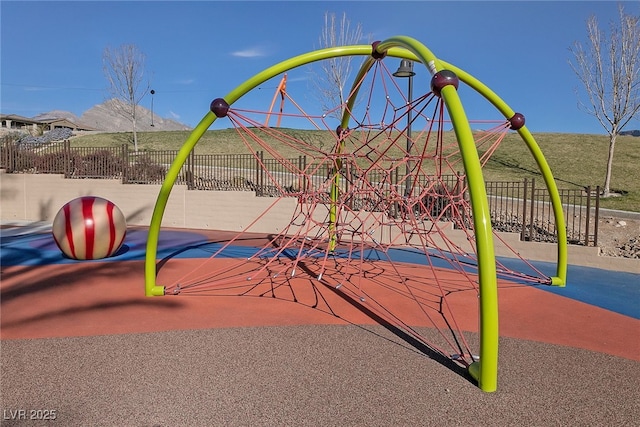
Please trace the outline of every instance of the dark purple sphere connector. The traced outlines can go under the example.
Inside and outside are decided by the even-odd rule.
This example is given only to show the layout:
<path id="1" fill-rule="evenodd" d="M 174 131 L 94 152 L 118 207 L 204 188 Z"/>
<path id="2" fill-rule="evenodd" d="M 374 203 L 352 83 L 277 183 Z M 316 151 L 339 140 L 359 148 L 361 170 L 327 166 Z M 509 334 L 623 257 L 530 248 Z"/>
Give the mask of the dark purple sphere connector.
<path id="1" fill-rule="evenodd" d="M 349 128 L 343 128 L 340 124 L 336 129 L 336 133 L 339 138 L 340 138 L 349 131 Z"/>
<path id="2" fill-rule="evenodd" d="M 210 105 L 210 110 L 219 118 L 228 116 L 227 115 L 228 111 L 230 107 L 228 103 L 222 98 L 217 98 L 212 101 Z"/>
<path id="3" fill-rule="evenodd" d="M 457 89 L 459 84 L 459 79 L 456 74 L 452 71 L 448 70 L 442 70 L 433 75 L 431 82 L 431 89 L 434 94 L 439 97 L 441 96 L 441 91 L 445 86 L 452 85 Z"/>
<path id="4" fill-rule="evenodd" d="M 377 60 L 380 60 L 386 57 L 387 53 L 386 51 L 382 52 L 378 52 L 377 49 L 377 47 L 380 42 L 381 41 L 376 41 L 372 43 L 372 57 Z"/>
<path id="5" fill-rule="evenodd" d="M 521 128 L 525 125 L 525 116 L 520 113 L 515 113 L 509 120 L 510 126 L 512 130 L 517 130 Z"/>

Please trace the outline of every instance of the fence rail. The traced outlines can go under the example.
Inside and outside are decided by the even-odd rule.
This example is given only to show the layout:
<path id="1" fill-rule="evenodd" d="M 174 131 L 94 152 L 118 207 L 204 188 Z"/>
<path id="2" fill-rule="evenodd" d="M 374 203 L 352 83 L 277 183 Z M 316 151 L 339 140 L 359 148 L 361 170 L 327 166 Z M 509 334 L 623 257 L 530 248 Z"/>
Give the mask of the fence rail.
<path id="1" fill-rule="evenodd" d="M 120 179 L 123 184 L 162 184 L 178 150 L 132 152 L 125 143 L 120 147 L 71 147 L 68 140 L 49 144 L 23 145 L 5 141 L 0 149 L 0 168 L 6 169 L 7 173 L 50 173 L 61 174 L 70 179 L 96 178 Z M 332 172 L 327 164 L 311 165 L 305 156 L 288 159 L 265 158 L 263 151 L 252 154 L 197 155 L 191 152 L 176 181 L 176 185 L 186 185 L 190 190 L 253 191 L 259 196 L 272 196 L 293 195 L 323 188 Z M 538 188 L 534 179 L 518 182 L 505 182 L 489 181 L 485 183 L 488 197 L 493 229 L 519 233 L 522 241 L 555 241 L 556 232 L 552 206 L 546 188 Z M 565 217 L 569 243 L 588 246 L 598 246 L 599 186 L 593 191 L 588 187 L 584 189 L 564 189 L 559 191 Z M 439 184 L 454 191 L 456 197 L 466 198 L 467 187 L 458 175 L 442 176 Z M 367 176 L 367 182 L 378 182 L 381 189 L 377 194 L 384 194 L 384 189 L 398 184 L 400 179 L 397 171 L 386 176 Z M 355 194 L 354 199 L 349 201 L 354 208 L 377 209 L 381 204 L 367 195 Z M 343 173 L 346 178 L 344 186 L 357 185 L 358 180 L 347 164 Z M 429 201 L 431 209 L 445 208 L 446 199 Z M 431 184 L 418 181 L 412 185 L 420 188 Z"/>

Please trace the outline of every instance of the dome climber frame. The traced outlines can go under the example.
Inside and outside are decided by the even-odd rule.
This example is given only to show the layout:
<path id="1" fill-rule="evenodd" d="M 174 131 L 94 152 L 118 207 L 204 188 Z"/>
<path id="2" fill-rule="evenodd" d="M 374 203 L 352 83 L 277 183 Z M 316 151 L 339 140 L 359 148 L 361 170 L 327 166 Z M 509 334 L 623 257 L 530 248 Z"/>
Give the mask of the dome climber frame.
<path id="1" fill-rule="evenodd" d="M 150 223 L 145 262 L 145 296 L 169 296 L 165 286 L 157 283 L 157 258 L 162 219 L 173 187 L 183 166 L 199 140 L 216 120 L 227 116 L 234 103 L 252 90 L 272 78 L 299 67 L 319 61 L 346 56 L 356 56 L 365 58 L 355 78 L 338 128 L 330 183 L 327 188 L 328 196 L 325 234 L 327 254 L 336 252 L 340 249 L 342 199 L 345 177 L 340 173 L 348 154 L 343 151 L 360 88 L 360 84 L 377 62 L 389 57 L 407 59 L 424 66 L 431 77 L 431 92 L 443 103 L 454 131 L 467 185 L 475 260 L 477 264 L 477 279 L 479 351 L 467 366 L 469 374 L 477 381 L 479 389 L 488 392 L 496 391 L 498 381 L 498 278 L 501 272 L 497 266 L 491 218 L 481 159 L 471 127 L 458 92 L 459 83 L 463 83 L 486 99 L 505 119 L 509 130 L 516 131 L 537 163 L 549 194 L 557 236 L 557 259 L 554 276 L 550 277 L 547 284 L 555 286 L 565 286 L 567 273 L 567 239 L 561 200 L 550 168 L 540 148 L 525 125 L 524 116 L 514 111 L 495 93 L 467 72 L 437 57 L 423 44 L 408 36 L 396 36 L 370 45 L 358 45 L 335 47 L 312 51 L 281 62 L 262 71 L 238 86 L 222 98 L 213 99 L 210 109 L 187 138 L 170 167 L 158 195 Z"/>

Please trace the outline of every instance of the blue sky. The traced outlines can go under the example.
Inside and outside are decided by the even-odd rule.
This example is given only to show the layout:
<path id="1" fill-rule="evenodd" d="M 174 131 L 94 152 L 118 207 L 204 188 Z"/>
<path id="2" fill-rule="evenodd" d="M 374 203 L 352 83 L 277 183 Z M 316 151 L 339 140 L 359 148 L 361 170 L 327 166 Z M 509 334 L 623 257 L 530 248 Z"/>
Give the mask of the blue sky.
<path id="1" fill-rule="evenodd" d="M 2 1 L 0 5 L 1 21 L 1 113 L 31 117 L 52 110 L 66 110 L 78 115 L 105 100 L 107 83 L 102 70 L 102 53 L 105 48 L 134 43 L 146 56 L 145 68 L 154 91 L 154 113 L 194 127 L 207 112 L 211 100 L 224 95 L 253 75 L 278 62 L 318 48 L 325 12 L 346 13 L 352 24 L 360 23 L 372 40 L 383 40 L 396 34 L 417 38 L 439 57 L 463 69 L 485 83 L 513 108 L 526 116 L 528 128 L 534 132 L 605 133 L 596 119 L 578 109 L 575 89 L 581 86 L 568 64 L 571 55 L 568 49 L 575 40 L 586 40 L 586 19 L 595 14 L 604 30 L 619 17 L 616 1 L 394 1 L 200 1 L 186 2 L 164 1 Z M 308 70 L 291 70 L 287 89 L 293 95 L 309 91 Z M 252 95 L 267 110 L 277 83 L 268 82 Z M 426 69 L 417 69 L 414 90 L 430 82 Z M 640 2 L 622 2 L 627 13 L 640 14 Z M 640 127 L 637 120 L 630 123 L 629 129 Z M 140 104 L 150 108 L 150 96 Z"/>

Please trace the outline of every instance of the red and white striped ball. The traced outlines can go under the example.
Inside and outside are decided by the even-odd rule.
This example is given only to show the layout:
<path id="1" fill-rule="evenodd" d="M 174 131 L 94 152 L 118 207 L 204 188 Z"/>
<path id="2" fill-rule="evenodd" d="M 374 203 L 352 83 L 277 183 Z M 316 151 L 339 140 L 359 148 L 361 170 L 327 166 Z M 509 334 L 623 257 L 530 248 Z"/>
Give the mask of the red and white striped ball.
<path id="1" fill-rule="evenodd" d="M 55 241 L 60 250 L 69 258 L 80 260 L 92 260 L 105 258 L 114 255 L 121 247 L 126 234 L 126 220 L 120 209 L 110 201 L 99 197 L 85 196 L 72 200 L 64 205 L 58 212 L 53 221 L 52 232 Z"/>

